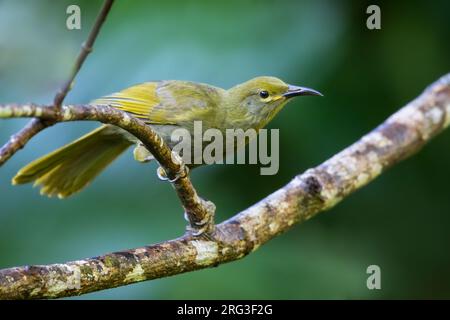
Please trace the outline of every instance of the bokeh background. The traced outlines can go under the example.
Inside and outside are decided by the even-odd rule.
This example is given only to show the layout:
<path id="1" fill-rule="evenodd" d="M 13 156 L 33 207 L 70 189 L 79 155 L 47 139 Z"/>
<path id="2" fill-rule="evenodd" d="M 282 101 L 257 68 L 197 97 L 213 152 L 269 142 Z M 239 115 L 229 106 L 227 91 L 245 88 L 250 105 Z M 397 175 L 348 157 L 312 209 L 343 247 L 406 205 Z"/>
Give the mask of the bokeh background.
<path id="1" fill-rule="evenodd" d="M 368 2 L 340 1 L 128 1 L 120 0 L 115 5 L 66 102 L 81 103 L 140 82 L 156 79 L 186 79 L 228 87 L 258 75 L 275 75 L 291 83 L 313 87 L 326 94 L 323 98 L 301 98 L 289 104 L 269 126 L 280 129 L 280 172 L 274 176 L 259 176 L 259 166 L 214 166 L 197 169 L 192 176 L 200 194 L 217 203 L 217 220 L 221 221 L 252 204 L 288 182 L 293 176 L 322 162 L 363 135 L 421 92 L 428 84 L 450 70 L 450 1 L 418 2 L 410 1 L 381 3 L 382 30 L 369 31 L 366 27 Z M 215 268 L 86 295 L 82 298 L 170 299 L 181 298 L 269 299 L 340 298 L 450 298 L 450 190 L 450 131 L 438 137 L 418 154 L 395 167 L 333 209 L 289 231 L 242 260 Z M 130 151 L 111 166 L 85 191 L 67 200 L 47 199 L 29 186 L 11 187 L 10 180 L 16 171 L 31 160 L 68 142 L 97 125 L 93 123 L 69 123 L 58 125 L 39 135 L 0 170 L 0 268 L 29 264 L 45 264 L 77 259 L 166 240 L 181 235 L 185 226 L 176 196 L 168 184 L 159 182 L 155 174 L 156 164 L 142 165 L 134 161 Z M 0 102 L 27 102 L 48 103 L 68 73 L 101 5 L 100 1 L 8 1 L 0 1 Z M 79 4 L 82 15 L 82 29 L 70 31 L 65 28 L 66 9 L 69 4 Z M 372 264 L 380 265 L 382 273 L 382 290 L 369 291 L 366 287 L 366 267 Z M 4 141 L 24 124 L 25 120 L 0 121 L 0 141 Z"/>

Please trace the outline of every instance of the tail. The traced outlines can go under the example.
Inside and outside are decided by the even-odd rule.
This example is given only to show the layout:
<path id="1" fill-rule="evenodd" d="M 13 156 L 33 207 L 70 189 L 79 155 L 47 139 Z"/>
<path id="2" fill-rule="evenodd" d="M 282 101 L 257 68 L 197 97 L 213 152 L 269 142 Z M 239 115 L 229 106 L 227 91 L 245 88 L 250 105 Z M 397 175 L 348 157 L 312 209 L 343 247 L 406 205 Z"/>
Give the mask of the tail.
<path id="1" fill-rule="evenodd" d="M 30 163 L 19 171 L 12 181 L 13 185 L 20 184 L 29 183 L 34 181 L 34 185 L 41 185 L 41 194 L 49 196 L 57 195 L 60 198 L 65 198 L 79 191 L 86 186 L 105 168 L 131 145 L 130 141 L 126 139 L 110 126 L 102 126 L 97 129 L 89 133 L 75 141 L 53 152 Z"/>

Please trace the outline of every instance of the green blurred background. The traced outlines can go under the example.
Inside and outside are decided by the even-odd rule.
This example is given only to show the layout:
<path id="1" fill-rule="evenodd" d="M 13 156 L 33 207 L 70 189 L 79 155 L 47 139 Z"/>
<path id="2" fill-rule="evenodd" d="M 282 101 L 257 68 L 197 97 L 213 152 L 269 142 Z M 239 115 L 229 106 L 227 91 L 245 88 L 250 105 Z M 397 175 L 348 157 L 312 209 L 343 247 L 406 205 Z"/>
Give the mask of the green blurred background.
<path id="1" fill-rule="evenodd" d="M 421 92 L 427 85 L 450 70 L 450 1 L 381 3 L 382 30 L 371 31 L 366 28 L 366 8 L 371 3 L 343 1 L 118 1 L 115 5 L 66 102 L 82 103 L 133 84 L 154 79 L 186 79 L 228 87 L 258 75 L 274 75 L 291 83 L 313 87 L 324 93 L 324 98 L 301 98 L 289 104 L 271 124 L 270 128 L 280 128 L 280 172 L 274 176 L 259 176 L 259 166 L 214 166 L 198 169 L 192 176 L 200 194 L 217 203 L 217 221 L 224 220 L 287 183 L 293 176 L 322 162 L 363 135 Z M 177 298 L 263 298 L 270 299 L 337 298 L 450 298 L 450 198 L 450 131 L 438 137 L 416 156 L 398 165 L 330 211 L 292 229 L 244 259 L 215 268 L 86 295 L 82 298 L 172 299 Z M 12 187 L 9 180 L 21 166 L 79 136 L 97 124 L 88 122 L 57 125 L 39 135 L 0 170 L 0 268 L 29 264 L 45 264 L 77 259 L 166 240 L 181 235 L 185 226 L 178 200 L 168 184 L 159 182 L 155 174 L 156 164 L 144 165 L 136 163 L 129 152 L 110 167 L 85 191 L 65 201 L 45 198 L 29 186 Z M 43 1 L 0 1 L 0 102 L 26 102 L 49 103 L 57 89 L 67 76 L 81 43 L 85 39 L 102 1 Z M 366 287 L 366 267 L 372 264 L 380 265 L 382 273 L 382 290 L 369 291 Z M 82 14 L 82 30 L 66 30 L 66 6 L 78 3 Z M 25 120 L 0 121 L 0 141 L 4 141 L 24 124 Z"/>

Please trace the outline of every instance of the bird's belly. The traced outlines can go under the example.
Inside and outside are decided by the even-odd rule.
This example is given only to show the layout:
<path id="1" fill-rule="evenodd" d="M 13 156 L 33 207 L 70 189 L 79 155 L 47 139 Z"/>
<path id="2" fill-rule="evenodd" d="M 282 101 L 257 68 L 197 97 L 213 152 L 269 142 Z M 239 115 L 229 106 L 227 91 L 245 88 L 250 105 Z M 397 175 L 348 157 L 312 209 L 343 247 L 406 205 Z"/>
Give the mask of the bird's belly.
<path id="1" fill-rule="evenodd" d="M 182 143 L 189 143 L 190 148 L 190 156 L 183 156 L 183 160 L 191 167 L 195 167 L 205 163 L 205 159 L 204 149 L 209 145 L 217 138 L 215 137 L 206 141 L 203 138 L 203 134 L 209 128 L 203 128 L 200 131 L 194 132 L 194 128 L 185 128 L 175 125 L 152 125 L 151 126 L 155 131 L 165 142 L 171 149 L 180 149 Z M 219 131 L 222 133 L 220 138 L 222 139 L 222 147 L 217 154 L 214 151 L 213 155 L 216 162 L 225 159 L 228 154 L 235 153 L 237 149 L 244 147 L 248 140 L 245 141 L 244 145 L 237 145 L 235 140 L 227 141 L 225 132 Z M 123 137 L 133 143 L 137 143 L 140 141 L 137 138 L 128 132 L 118 127 L 114 127 L 115 132 L 120 131 Z M 176 130 L 180 130 L 177 133 Z"/>

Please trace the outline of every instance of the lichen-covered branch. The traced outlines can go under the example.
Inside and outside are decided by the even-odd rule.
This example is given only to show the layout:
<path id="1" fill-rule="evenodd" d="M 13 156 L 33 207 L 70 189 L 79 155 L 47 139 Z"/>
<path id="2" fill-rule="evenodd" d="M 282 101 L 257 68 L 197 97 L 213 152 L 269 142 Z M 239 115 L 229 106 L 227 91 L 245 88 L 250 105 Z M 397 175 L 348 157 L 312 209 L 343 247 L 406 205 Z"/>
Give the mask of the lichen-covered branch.
<path id="1" fill-rule="evenodd" d="M 12 118 L 29 117 L 38 118 L 43 122 L 50 122 L 54 123 L 81 120 L 93 120 L 118 126 L 126 130 L 138 138 L 152 154 L 158 162 L 163 168 L 169 179 L 174 180 L 172 184 L 173 185 L 182 204 L 190 223 L 190 230 L 195 234 L 200 230 L 210 234 L 214 226 L 213 218 L 215 209 L 214 204 L 199 197 L 187 174 L 184 174 L 184 166 L 180 158 L 172 155 L 171 150 L 150 126 L 146 125 L 143 121 L 133 117 L 127 113 L 107 106 L 95 105 L 69 105 L 63 106 L 59 109 L 52 105 L 47 106 L 32 104 L 25 105 L 10 104 L 6 105 L 0 105 L 0 118 Z M 12 141 L 17 144 L 21 137 L 15 137 Z M 0 167 L 2 163 L 2 156 L 0 153 Z"/>
<path id="2" fill-rule="evenodd" d="M 214 266 L 242 258 L 266 242 L 294 225 L 332 207 L 351 193 L 373 180 L 385 170 L 418 150 L 450 124 L 450 73 L 432 85 L 419 97 L 390 117 L 381 125 L 352 145 L 322 164 L 296 177 L 288 184 L 249 208 L 217 226 L 208 238 L 196 237 L 188 234 L 180 238 L 154 245 L 108 254 L 102 256 L 60 264 L 17 267 L 0 270 L 0 298 L 6 299 L 29 298 L 53 298 L 76 295 L 177 274 Z M 66 106 L 64 120 L 92 119 L 125 127 L 138 137 L 152 134 L 137 120 L 120 113 L 121 121 L 113 115 L 116 111 L 106 107 Z M 47 117 L 46 111 L 35 106 L 17 109 L 0 106 L 0 117 L 11 116 L 36 116 Z"/>

